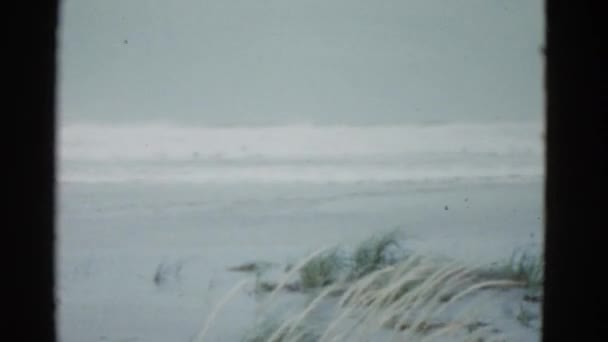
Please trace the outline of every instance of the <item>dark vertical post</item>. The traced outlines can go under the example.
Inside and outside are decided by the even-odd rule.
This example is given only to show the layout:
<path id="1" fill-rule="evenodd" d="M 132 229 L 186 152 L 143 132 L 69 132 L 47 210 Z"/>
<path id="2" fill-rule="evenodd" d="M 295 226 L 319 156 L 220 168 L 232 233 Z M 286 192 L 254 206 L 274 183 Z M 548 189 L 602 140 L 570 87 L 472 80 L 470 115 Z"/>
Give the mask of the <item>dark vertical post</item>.
<path id="1" fill-rule="evenodd" d="M 10 303 L 8 307 L 3 305 L 3 330 L 3 340 L 34 341 L 55 341 L 56 335 L 54 280 L 54 236 L 55 142 L 56 50 L 58 6 L 57 0 L 48 0 L 37 2 L 9 2 L 4 7 L 3 15 L 9 24 L 4 29 L 3 55 L 11 59 L 2 65 L 10 72 L 3 74 L 5 101 L 3 115 L 3 138 L 9 137 L 3 146 L 7 154 L 2 157 L 2 168 L 9 173 L 3 180 L 7 186 L 3 188 L 3 194 L 8 203 L 5 208 L 8 220 L 3 222 L 2 249 L 4 255 L 3 285 L 9 288 L 1 293 Z M 15 107 L 6 106 L 12 102 Z"/>
<path id="2" fill-rule="evenodd" d="M 607 36 L 603 32 L 607 30 L 606 10 L 598 5 L 603 1 L 546 0 L 547 31 L 546 42 L 547 137 L 545 207 L 546 211 L 546 255 L 545 294 L 543 312 L 545 328 L 542 341 L 558 341 L 607 340 L 599 337 L 608 334 L 603 323 L 599 321 L 606 309 L 601 302 L 606 296 L 604 275 L 606 266 L 598 266 L 605 256 L 608 244 L 599 234 L 601 230 L 608 230 L 608 194 L 606 187 L 608 150 L 606 121 L 608 110 Z M 590 340 L 583 336 L 594 336 Z"/>

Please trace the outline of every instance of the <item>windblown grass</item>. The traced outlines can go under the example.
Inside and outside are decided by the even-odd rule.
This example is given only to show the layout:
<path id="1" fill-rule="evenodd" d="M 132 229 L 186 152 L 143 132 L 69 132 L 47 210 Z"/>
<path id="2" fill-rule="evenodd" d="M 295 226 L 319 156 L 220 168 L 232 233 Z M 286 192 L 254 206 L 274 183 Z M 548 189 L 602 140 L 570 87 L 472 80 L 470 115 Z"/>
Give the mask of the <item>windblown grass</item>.
<path id="1" fill-rule="evenodd" d="M 544 262 L 541 255 L 519 249 L 514 252 L 509 260 L 484 269 L 480 271 L 480 276 L 484 278 L 497 279 L 509 279 L 523 283 L 525 287 L 534 290 L 542 290 L 544 279 Z"/>
<path id="2" fill-rule="evenodd" d="M 352 268 L 350 272 L 350 279 L 358 279 L 372 272 L 397 262 L 402 257 L 399 252 L 402 251 L 398 238 L 398 233 L 395 231 L 381 235 L 372 237 L 359 244 L 355 250 L 352 257 Z"/>
<path id="3" fill-rule="evenodd" d="M 270 293 L 260 305 L 258 313 L 262 321 L 252 329 L 243 342 L 301 342 L 413 340 L 418 341 L 437 341 L 449 336 L 457 340 L 497 340 L 504 337 L 502 330 L 495 327 L 492 322 L 483 321 L 472 314 L 474 308 L 479 308 L 480 302 L 475 302 L 476 294 L 488 290 L 542 286 L 542 263 L 528 254 L 516 255 L 509 261 L 508 266 L 488 268 L 462 264 L 458 262 L 403 252 L 396 235 L 392 234 L 374 237 L 361 243 L 349 254 L 335 248 L 317 251 L 290 268 L 288 272 L 269 288 Z M 280 290 L 295 284 L 305 292 L 309 299 L 304 306 L 288 314 L 280 314 L 281 319 L 268 320 Z M 530 321 L 528 313 L 521 311 L 516 320 Z"/>
<path id="4" fill-rule="evenodd" d="M 300 311 L 280 323 L 260 330 L 259 334 L 247 341 L 285 342 L 290 341 L 355 341 L 374 340 L 381 336 L 395 338 L 431 339 L 459 331 L 466 334 L 485 327 L 486 323 L 467 319 L 466 315 L 452 316 L 443 314 L 453 306 L 462 305 L 462 299 L 486 288 L 512 286 L 520 283 L 510 280 L 491 280 L 480 282 L 475 280 L 476 270 L 453 262 L 442 264 L 430 259 L 413 255 L 395 264 L 381 267 L 347 284 L 337 282 L 326 286 Z M 329 300 L 330 294 L 338 288 L 347 285 L 333 307 L 333 313 L 315 333 L 308 328 L 317 324 L 310 317 L 312 312 Z M 451 295 L 448 300 L 442 299 L 447 294 Z"/>
<path id="5" fill-rule="evenodd" d="M 544 264 L 542 256 L 525 252 L 520 253 L 514 253 L 511 259 L 511 267 L 513 278 L 525 282 L 528 287 L 533 288 L 541 288 L 544 281 Z"/>
<path id="6" fill-rule="evenodd" d="M 361 278 L 375 271 L 394 264 L 403 258 L 404 252 L 398 238 L 397 231 L 374 236 L 360 243 L 351 254 L 337 248 L 334 248 L 312 259 L 301 268 L 299 272 L 300 276 L 300 285 L 305 289 L 321 288 L 339 282 L 351 282 Z"/>
<path id="7" fill-rule="evenodd" d="M 319 289 L 337 283 L 346 283 L 355 281 L 375 271 L 396 263 L 405 257 L 406 253 L 399 242 L 397 232 L 390 232 L 385 234 L 374 236 L 362 242 L 350 253 L 343 249 L 336 247 L 328 249 L 308 260 L 296 270 L 300 279 L 287 283 L 286 289 L 291 290 L 300 289 L 304 290 Z M 258 282 L 260 291 L 272 291 L 277 288 L 277 284 L 266 282 Z M 289 265 L 285 271 L 293 271 L 294 265 Z M 254 268 L 247 263 L 248 268 Z"/>
<path id="8" fill-rule="evenodd" d="M 299 273 L 301 285 L 304 289 L 311 289 L 323 287 L 330 285 L 338 281 L 342 276 L 347 265 L 343 256 L 340 256 L 338 249 L 334 249 L 321 254 L 312 259 L 300 268 Z"/>

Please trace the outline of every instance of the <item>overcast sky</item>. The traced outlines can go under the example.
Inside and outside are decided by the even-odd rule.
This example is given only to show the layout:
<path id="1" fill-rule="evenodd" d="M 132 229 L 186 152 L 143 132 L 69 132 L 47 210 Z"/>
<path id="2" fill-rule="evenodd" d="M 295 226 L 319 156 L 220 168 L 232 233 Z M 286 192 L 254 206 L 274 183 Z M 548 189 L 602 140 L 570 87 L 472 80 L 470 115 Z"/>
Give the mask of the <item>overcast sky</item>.
<path id="1" fill-rule="evenodd" d="M 539 49 L 543 42 L 544 17 L 541 0 L 253 0 L 64 0 L 62 6 L 60 70 L 60 112 L 65 122 L 133 122 L 168 121 L 196 125 L 313 123 L 324 124 L 385 124 L 434 122 L 540 121 L 543 116 L 543 63 Z"/>

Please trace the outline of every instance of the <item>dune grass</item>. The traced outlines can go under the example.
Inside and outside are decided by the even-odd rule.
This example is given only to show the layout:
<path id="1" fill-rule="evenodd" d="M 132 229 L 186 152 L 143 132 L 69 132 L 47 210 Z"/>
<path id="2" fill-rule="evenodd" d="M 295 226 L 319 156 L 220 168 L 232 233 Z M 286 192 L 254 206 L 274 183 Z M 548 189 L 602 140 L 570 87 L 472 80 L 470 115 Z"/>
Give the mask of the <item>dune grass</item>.
<path id="1" fill-rule="evenodd" d="M 350 252 L 343 248 L 335 247 L 329 248 L 311 258 L 297 268 L 298 279 L 287 283 L 282 288 L 292 291 L 301 290 L 317 290 L 336 283 L 347 283 L 355 281 L 375 271 L 396 263 L 404 258 L 407 254 L 399 242 L 397 231 L 382 234 L 376 235 L 360 243 Z M 258 279 L 258 291 L 272 291 L 278 288 L 278 284 Z M 294 265 L 288 265 L 284 271 L 289 272 L 294 270 Z M 245 264 L 241 268 L 253 269 L 255 265 Z M 256 275 L 259 279 L 263 272 L 257 272 Z"/>
<path id="2" fill-rule="evenodd" d="M 541 289 L 544 281 L 544 261 L 541 255 L 532 254 L 532 253 L 523 252 L 521 253 L 514 253 L 510 261 L 513 279 L 517 279 L 525 282 L 528 288 Z"/>
<path id="3" fill-rule="evenodd" d="M 469 300 L 476 294 L 487 289 L 542 286 L 542 261 L 529 254 L 514 254 L 508 262 L 491 268 L 466 265 L 453 261 L 404 252 L 396 233 L 375 236 L 362 242 L 349 253 L 336 247 L 319 250 L 288 269 L 283 277 L 268 287 L 270 293 L 260 305 L 264 310 L 258 310 L 261 319 L 245 337 L 242 342 L 307 342 L 395 340 L 434 341 L 450 335 L 456 340 L 488 340 L 503 338 L 503 332 L 489 322 L 481 321 L 471 313 L 476 304 Z M 281 290 L 293 284 L 310 298 L 304 306 L 288 314 L 281 314 L 280 319 L 271 319 L 271 309 Z M 530 320 L 527 312 L 521 311 L 515 319 L 527 324 Z M 319 312 L 323 312 L 327 317 L 318 318 Z"/>
<path id="4" fill-rule="evenodd" d="M 544 281 L 544 262 L 542 255 L 519 249 L 513 252 L 510 259 L 486 268 L 480 271 L 479 275 L 484 278 L 495 279 L 510 279 L 516 281 L 522 282 L 526 288 L 541 291 Z"/>
<path id="5" fill-rule="evenodd" d="M 461 299 L 485 288 L 492 287 L 511 286 L 518 283 L 511 280 L 499 280 L 475 281 L 475 270 L 456 263 L 439 264 L 421 256 L 412 256 L 392 265 L 381 267 L 347 284 L 345 290 L 333 306 L 334 312 L 324 325 L 311 330 L 310 313 L 325 301 L 336 288 L 345 284 L 337 282 L 326 286 L 314 296 L 305 308 L 279 323 L 257 329 L 258 333 L 245 341 L 285 342 L 290 341 L 355 341 L 374 340 L 380 336 L 402 339 L 407 338 L 418 340 L 425 338 L 431 339 L 458 331 L 468 333 L 487 324 L 471 319 L 467 320 L 466 315 L 450 317 L 440 315 L 451 306 L 461 303 Z M 447 294 L 452 294 L 449 300 L 440 300 Z"/>
<path id="6" fill-rule="evenodd" d="M 398 231 L 394 231 L 380 235 L 374 236 L 364 241 L 358 245 L 353 254 L 350 275 L 350 279 L 358 279 L 372 272 L 397 262 L 402 256 L 397 252 L 402 251 L 402 247 L 398 239 Z"/>
<path id="7" fill-rule="evenodd" d="M 404 257 L 403 249 L 399 242 L 397 232 L 393 231 L 388 233 L 373 236 L 357 245 L 352 254 L 336 247 L 315 257 L 305 264 L 299 271 L 301 287 L 305 289 L 311 289 L 324 287 L 339 282 L 351 282 L 361 278 L 375 271 L 396 263 Z"/>
<path id="8" fill-rule="evenodd" d="M 338 281 L 342 276 L 347 265 L 344 257 L 340 255 L 338 250 L 334 248 L 312 259 L 300 268 L 299 273 L 301 286 L 305 289 L 313 289 L 328 286 Z"/>

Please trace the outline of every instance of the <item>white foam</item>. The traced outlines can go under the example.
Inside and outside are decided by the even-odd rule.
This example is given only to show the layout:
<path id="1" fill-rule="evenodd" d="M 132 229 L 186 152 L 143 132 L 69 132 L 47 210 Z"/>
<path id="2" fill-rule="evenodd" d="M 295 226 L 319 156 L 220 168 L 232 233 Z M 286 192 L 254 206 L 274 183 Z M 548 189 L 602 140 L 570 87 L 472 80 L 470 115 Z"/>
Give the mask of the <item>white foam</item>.
<path id="1" fill-rule="evenodd" d="M 264 127 L 184 127 L 158 124 L 113 126 L 109 125 L 75 124 L 62 127 L 60 134 L 60 181 L 183 181 L 198 182 L 273 181 L 334 182 L 410 180 L 456 178 L 537 176 L 542 174 L 542 147 L 540 125 L 527 123 L 505 124 L 460 124 L 430 126 L 416 125 L 386 126 L 319 126 L 303 125 Z"/>

